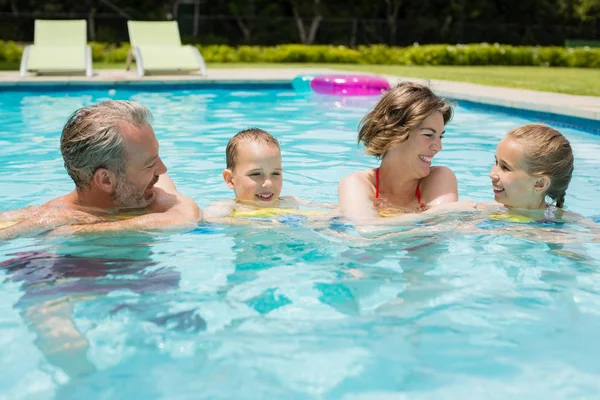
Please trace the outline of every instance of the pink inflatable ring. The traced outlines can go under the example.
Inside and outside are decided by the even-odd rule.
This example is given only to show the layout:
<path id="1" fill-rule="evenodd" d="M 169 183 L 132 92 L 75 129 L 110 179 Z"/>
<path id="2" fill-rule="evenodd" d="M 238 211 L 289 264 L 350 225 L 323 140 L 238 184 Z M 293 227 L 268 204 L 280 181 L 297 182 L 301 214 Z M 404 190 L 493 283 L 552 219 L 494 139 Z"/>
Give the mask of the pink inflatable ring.
<path id="1" fill-rule="evenodd" d="M 314 77 L 310 83 L 310 87 L 315 93 L 329 95 L 360 96 L 366 96 L 381 95 L 383 91 L 389 90 L 390 86 L 388 80 L 382 77 L 370 75 L 323 75 Z"/>

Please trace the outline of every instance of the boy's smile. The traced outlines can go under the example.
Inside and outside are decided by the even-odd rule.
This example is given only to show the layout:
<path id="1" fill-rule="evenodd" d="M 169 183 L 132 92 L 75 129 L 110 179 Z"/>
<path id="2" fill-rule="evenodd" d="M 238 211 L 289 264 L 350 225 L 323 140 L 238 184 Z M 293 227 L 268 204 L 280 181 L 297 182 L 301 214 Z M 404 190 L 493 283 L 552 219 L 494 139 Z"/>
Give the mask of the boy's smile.
<path id="1" fill-rule="evenodd" d="M 282 187 L 282 177 L 281 154 L 279 149 L 275 146 L 264 143 L 247 140 L 239 143 L 236 150 L 237 159 L 235 167 L 233 171 L 227 169 L 223 171 L 223 176 L 228 186 L 234 190 L 236 196 L 236 200 L 243 203 L 251 203 L 256 205 L 272 207 L 279 199 Z"/>

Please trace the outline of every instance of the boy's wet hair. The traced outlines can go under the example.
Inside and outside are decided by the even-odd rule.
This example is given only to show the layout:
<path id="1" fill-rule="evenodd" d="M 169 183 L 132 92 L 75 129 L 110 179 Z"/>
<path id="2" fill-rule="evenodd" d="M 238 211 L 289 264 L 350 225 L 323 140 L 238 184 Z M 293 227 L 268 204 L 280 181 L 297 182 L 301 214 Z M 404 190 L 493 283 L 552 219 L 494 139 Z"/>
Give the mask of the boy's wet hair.
<path id="1" fill-rule="evenodd" d="M 574 167 L 574 157 L 570 143 L 562 133 L 544 124 L 527 124 L 511 130 L 506 136 L 515 140 L 523 145 L 525 161 L 524 169 L 531 176 L 547 176 L 550 180 L 550 185 L 545 195 L 555 201 L 557 207 L 563 208 L 565 200 L 565 194 L 571 180 Z"/>
<path id="2" fill-rule="evenodd" d="M 278 149 L 280 149 L 279 143 L 276 138 L 264 130 L 257 128 L 249 128 L 239 132 L 231 138 L 226 147 L 226 161 L 227 169 L 233 171 L 236 165 L 237 159 L 237 147 L 239 143 L 246 141 L 261 143 L 276 147 Z"/>
<path id="3" fill-rule="evenodd" d="M 411 130 L 418 128 L 428 116 L 437 111 L 441 112 L 445 124 L 452 118 L 453 112 L 451 104 L 444 99 L 436 95 L 429 87 L 413 82 L 401 82 L 395 87 L 385 93 L 375 107 L 361 120 L 358 138 L 358 143 L 363 142 L 367 154 L 382 158 L 389 149 L 396 144 L 406 141 Z"/>

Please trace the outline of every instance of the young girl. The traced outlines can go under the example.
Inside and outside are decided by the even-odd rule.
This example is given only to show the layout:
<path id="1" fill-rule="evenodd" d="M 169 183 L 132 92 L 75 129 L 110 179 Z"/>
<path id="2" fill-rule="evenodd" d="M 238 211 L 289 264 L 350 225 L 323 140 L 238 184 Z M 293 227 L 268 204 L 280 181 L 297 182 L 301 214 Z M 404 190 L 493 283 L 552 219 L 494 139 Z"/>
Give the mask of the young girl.
<path id="1" fill-rule="evenodd" d="M 500 219 L 512 222 L 529 222 L 555 220 L 562 216 L 566 192 L 572 177 L 574 166 L 574 159 L 570 143 L 559 131 L 542 124 L 528 124 L 511 130 L 500 142 L 496 150 L 495 161 L 490 173 L 495 200 L 494 207 L 497 212 L 491 214 L 491 219 Z M 484 204 L 477 208 L 487 208 Z"/>

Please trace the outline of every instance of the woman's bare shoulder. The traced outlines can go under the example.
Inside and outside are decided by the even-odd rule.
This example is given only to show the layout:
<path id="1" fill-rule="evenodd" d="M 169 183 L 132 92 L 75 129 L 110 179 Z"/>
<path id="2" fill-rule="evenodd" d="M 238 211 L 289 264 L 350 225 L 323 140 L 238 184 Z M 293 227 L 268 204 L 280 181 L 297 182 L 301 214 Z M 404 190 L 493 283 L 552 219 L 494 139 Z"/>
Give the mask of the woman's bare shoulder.
<path id="1" fill-rule="evenodd" d="M 456 177 L 453 171 L 446 167 L 441 166 L 431 167 L 430 174 L 422 180 L 421 187 L 422 197 L 428 202 L 450 202 L 458 200 L 458 186 Z M 445 199 L 441 199 L 442 196 Z"/>
<path id="2" fill-rule="evenodd" d="M 453 171 L 449 168 L 445 166 L 435 166 L 430 168 L 430 174 L 428 178 L 437 180 L 446 179 L 452 179 L 456 180 L 456 177 Z"/>
<path id="3" fill-rule="evenodd" d="M 363 186 L 373 185 L 375 180 L 375 174 L 374 169 L 368 169 L 366 170 L 353 172 L 343 177 L 340 183 L 340 187 L 348 185 L 350 186 L 354 186 L 358 185 Z"/>

